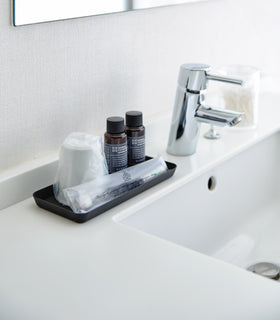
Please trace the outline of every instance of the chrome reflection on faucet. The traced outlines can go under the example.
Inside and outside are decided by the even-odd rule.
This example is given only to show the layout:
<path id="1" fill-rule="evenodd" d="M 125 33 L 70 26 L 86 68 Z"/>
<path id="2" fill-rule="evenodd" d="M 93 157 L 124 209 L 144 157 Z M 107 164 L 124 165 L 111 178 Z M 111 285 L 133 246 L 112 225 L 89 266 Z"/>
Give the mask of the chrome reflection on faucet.
<path id="1" fill-rule="evenodd" d="M 241 121 L 242 113 L 229 110 L 214 108 L 205 105 L 205 97 L 207 88 L 208 80 L 219 81 L 234 84 L 243 85 L 243 81 L 236 79 L 210 74 L 210 65 L 192 63 L 181 65 L 178 79 L 178 83 L 176 95 L 167 148 L 167 152 L 174 155 L 186 156 L 195 153 L 199 136 L 200 126 L 200 122 L 211 124 L 217 126 L 233 126 L 237 124 Z"/>

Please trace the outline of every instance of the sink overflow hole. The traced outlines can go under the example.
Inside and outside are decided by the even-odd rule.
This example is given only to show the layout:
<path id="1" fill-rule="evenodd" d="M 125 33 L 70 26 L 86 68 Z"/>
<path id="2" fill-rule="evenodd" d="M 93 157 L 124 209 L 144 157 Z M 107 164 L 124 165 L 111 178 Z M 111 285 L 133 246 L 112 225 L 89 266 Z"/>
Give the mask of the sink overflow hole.
<path id="1" fill-rule="evenodd" d="M 212 191 L 216 188 L 217 181 L 216 183 L 216 178 L 213 176 L 211 176 L 208 181 L 208 188 L 211 192 Z"/>

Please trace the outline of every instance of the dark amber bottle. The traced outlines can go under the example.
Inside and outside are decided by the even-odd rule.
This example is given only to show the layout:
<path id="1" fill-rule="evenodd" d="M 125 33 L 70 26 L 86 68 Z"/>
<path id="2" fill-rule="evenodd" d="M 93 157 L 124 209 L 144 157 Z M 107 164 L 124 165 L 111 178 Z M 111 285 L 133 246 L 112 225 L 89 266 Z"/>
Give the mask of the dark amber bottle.
<path id="1" fill-rule="evenodd" d="M 108 117 L 107 120 L 107 131 L 104 135 L 104 150 L 108 167 L 109 173 L 112 173 L 123 169 L 127 167 L 128 160 L 127 153 L 127 136 L 125 132 L 124 121 L 123 117 Z"/>
<path id="2" fill-rule="evenodd" d="M 131 166 L 145 161 L 145 128 L 143 125 L 143 117 L 142 112 L 138 111 L 127 111 L 126 114 L 126 126 L 125 131 L 127 135 L 128 153 L 128 165 Z"/>

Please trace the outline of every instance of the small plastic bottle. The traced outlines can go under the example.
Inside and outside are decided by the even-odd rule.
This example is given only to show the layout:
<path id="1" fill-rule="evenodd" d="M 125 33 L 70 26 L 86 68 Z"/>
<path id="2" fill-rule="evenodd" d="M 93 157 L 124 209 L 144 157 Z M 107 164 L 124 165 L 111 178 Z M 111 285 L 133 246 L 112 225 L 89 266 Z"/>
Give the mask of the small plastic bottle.
<path id="1" fill-rule="evenodd" d="M 123 117 L 108 117 L 107 120 L 107 131 L 104 135 L 104 150 L 108 167 L 109 173 L 116 172 L 125 168 L 127 168 L 128 159 L 127 156 L 127 136 L 125 132 L 124 121 Z"/>
<path id="2" fill-rule="evenodd" d="M 131 166 L 145 161 L 145 128 L 143 125 L 143 117 L 142 112 L 138 111 L 127 111 L 126 114 L 126 126 L 125 131 L 127 135 L 128 151 L 128 165 Z"/>

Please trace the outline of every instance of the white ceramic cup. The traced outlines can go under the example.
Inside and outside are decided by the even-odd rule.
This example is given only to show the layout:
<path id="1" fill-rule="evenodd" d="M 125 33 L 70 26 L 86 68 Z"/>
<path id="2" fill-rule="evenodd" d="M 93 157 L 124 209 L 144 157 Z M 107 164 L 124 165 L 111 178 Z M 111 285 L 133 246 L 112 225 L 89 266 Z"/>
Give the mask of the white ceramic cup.
<path id="1" fill-rule="evenodd" d="M 65 205 L 66 201 L 63 192 L 65 188 L 76 186 L 92 180 L 99 176 L 108 174 L 107 166 L 103 150 L 102 142 L 102 138 L 79 132 L 74 132 L 67 137 L 63 143 L 60 150 L 59 164 L 54 185 L 54 193 L 57 200 Z"/>

